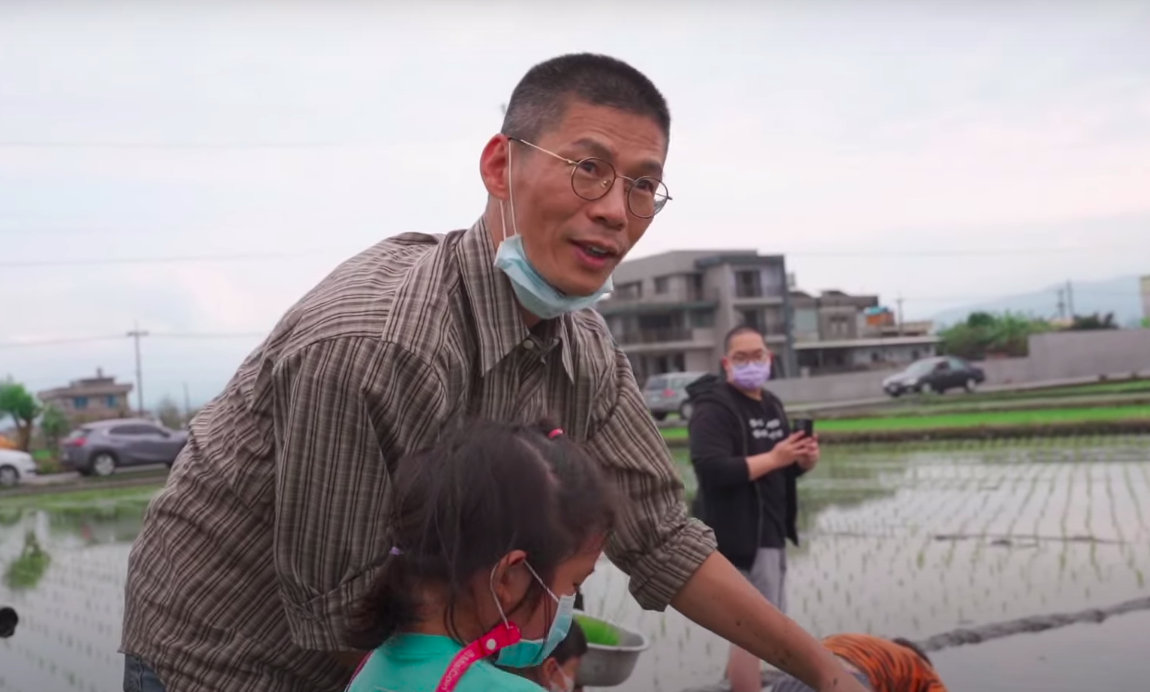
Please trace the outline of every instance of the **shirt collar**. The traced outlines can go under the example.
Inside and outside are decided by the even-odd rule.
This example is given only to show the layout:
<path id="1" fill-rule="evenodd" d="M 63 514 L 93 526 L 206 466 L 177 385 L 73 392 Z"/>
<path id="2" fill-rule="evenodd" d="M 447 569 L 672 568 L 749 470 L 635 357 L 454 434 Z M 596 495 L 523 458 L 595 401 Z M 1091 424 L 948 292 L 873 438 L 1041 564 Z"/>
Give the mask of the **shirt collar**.
<path id="1" fill-rule="evenodd" d="M 572 340 L 572 315 L 566 315 L 540 323 L 533 332 L 526 327 L 509 279 L 505 274 L 494 267 L 496 248 L 482 216 L 461 238 L 457 254 L 464 288 L 471 306 L 478 338 L 481 368 L 484 376 L 514 350 L 529 341 L 533 342 L 532 348 L 545 355 L 558 347 L 563 366 L 569 378 L 574 381 L 574 364 L 571 350 Z"/>

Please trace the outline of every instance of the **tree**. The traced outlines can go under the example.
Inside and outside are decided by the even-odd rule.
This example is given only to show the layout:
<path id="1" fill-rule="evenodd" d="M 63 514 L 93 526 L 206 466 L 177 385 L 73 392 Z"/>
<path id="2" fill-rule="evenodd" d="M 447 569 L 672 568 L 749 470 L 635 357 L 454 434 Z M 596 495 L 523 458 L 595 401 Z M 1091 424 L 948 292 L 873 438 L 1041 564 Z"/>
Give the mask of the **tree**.
<path id="1" fill-rule="evenodd" d="M 1118 325 L 1115 322 L 1114 313 L 1108 313 L 1104 315 L 1096 313 L 1092 315 L 1075 315 L 1071 324 L 1067 329 L 1077 331 L 1085 331 L 1098 330 L 1117 329 Z"/>
<path id="2" fill-rule="evenodd" d="M 29 451 L 33 423 L 41 412 L 41 406 L 32 394 L 28 392 L 24 385 L 17 383 L 9 378 L 0 383 L 0 418 L 6 415 L 12 417 L 15 423 L 17 431 L 17 447 L 24 451 Z"/>
<path id="3" fill-rule="evenodd" d="M 942 331 L 940 347 L 943 353 L 971 360 L 981 360 L 992 355 L 1014 357 L 1023 357 L 1028 355 L 1029 336 L 1051 330 L 1048 322 L 1016 313 L 1006 313 L 998 315 L 982 312 L 970 314 L 966 321 L 952 326 Z"/>
<path id="4" fill-rule="evenodd" d="M 60 409 L 50 404 L 45 406 L 40 418 L 40 430 L 46 446 L 54 450 L 58 447 L 60 440 L 64 438 L 71 429 L 71 423 Z"/>
<path id="5" fill-rule="evenodd" d="M 1020 357 L 1028 355 L 1029 337 L 1033 334 L 1049 331 L 1050 327 L 1047 322 L 1026 317 L 1020 314 L 1008 312 L 994 319 L 987 331 L 988 342 L 987 347 L 989 353 L 1015 357 Z"/>
<path id="6" fill-rule="evenodd" d="M 174 401 L 169 397 L 164 397 L 158 404 L 156 408 L 156 414 L 162 424 L 172 429 L 181 429 L 184 423 L 184 415 Z"/>

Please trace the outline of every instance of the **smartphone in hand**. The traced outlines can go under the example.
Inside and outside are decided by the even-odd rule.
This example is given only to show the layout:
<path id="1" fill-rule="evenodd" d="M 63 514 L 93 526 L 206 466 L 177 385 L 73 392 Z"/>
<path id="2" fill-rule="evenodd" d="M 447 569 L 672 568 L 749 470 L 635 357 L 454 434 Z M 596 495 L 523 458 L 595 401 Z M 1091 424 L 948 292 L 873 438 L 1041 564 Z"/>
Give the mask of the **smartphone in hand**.
<path id="1" fill-rule="evenodd" d="M 814 423 L 813 419 L 807 418 L 802 418 L 793 420 L 793 428 L 794 432 L 803 432 L 806 437 L 813 437 L 814 433 Z"/>

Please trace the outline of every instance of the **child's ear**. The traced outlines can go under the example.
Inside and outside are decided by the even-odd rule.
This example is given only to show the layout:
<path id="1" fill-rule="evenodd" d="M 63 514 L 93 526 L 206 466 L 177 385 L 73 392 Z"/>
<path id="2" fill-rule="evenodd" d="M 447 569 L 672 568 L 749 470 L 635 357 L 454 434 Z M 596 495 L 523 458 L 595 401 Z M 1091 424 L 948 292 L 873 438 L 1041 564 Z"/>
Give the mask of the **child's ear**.
<path id="1" fill-rule="evenodd" d="M 514 583 L 517 578 L 517 572 L 523 569 L 526 562 L 526 553 L 521 550 L 514 550 L 506 555 L 495 565 L 491 577 L 491 587 L 503 603 L 507 604 L 513 601 Z"/>
<path id="2" fill-rule="evenodd" d="M 549 679 L 555 677 L 560 667 L 555 658 L 551 657 L 546 659 L 541 666 L 544 674 Z"/>

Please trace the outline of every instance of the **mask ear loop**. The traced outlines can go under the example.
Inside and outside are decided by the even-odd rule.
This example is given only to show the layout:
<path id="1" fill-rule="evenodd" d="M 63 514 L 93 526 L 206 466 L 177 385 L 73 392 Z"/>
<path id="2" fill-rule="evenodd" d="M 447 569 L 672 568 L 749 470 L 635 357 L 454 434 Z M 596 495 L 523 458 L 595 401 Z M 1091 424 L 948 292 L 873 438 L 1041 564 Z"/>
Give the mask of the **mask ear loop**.
<path id="1" fill-rule="evenodd" d="M 510 624 L 494 587 L 494 577 L 498 565 L 492 567 L 489 579 L 489 589 L 496 607 L 501 619 L 503 625 L 509 626 Z"/>
<path id="2" fill-rule="evenodd" d="M 514 235 L 518 235 L 513 194 L 513 188 L 511 180 L 512 147 L 510 138 L 507 141 L 507 156 L 508 160 L 507 169 L 507 178 L 509 194 L 509 204 L 511 208 L 511 216 Z M 501 220 L 501 242 L 506 241 L 509 236 L 506 232 L 506 218 L 503 200 L 499 199 L 499 204 Z"/>

